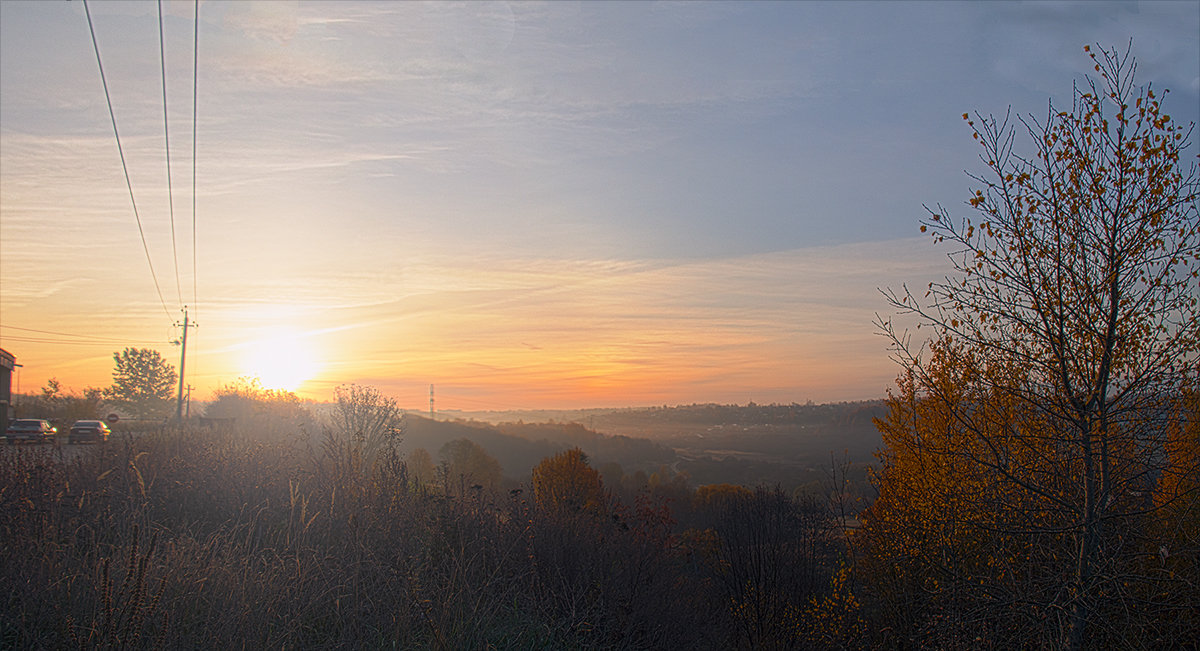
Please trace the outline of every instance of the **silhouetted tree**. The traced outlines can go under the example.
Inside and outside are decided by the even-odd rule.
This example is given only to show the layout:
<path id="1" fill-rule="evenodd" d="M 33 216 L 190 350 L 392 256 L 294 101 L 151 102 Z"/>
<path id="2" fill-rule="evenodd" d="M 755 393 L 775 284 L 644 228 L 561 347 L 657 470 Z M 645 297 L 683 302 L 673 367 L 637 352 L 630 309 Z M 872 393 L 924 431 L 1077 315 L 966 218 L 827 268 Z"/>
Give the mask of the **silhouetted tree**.
<path id="1" fill-rule="evenodd" d="M 498 487 L 502 478 L 501 467 L 498 461 L 483 448 L 469 439 L 463 438 L 447 442 L 439 451 L 439 456 L 442 462 L 441 474 L 445 489 L 451 494 L 460 494 L 475 485 L 487 490 L 493 490 Z"/>
<path id="2" fill-rule="evenodd" d="M 122 351 L 113 355 L 115 366 L 113 373 L 113 384 L 104 391 L 104 397 L 111 404 L 137 418 L 165 417 L 170 413 L 172 393 L 177 379 L 176 370 L 163 359 L 159 352 L 151 349 L 127 347 Z"/>
<path id="3" fill-rule="evenodd" d="M 294 392 L 264 388 L 259 379 L 243 377 L 221 386 L 214 391 L 213 399 L 205 408 L 204 415 L 209 418 L 234 419 L 258 425 L 268 422 L 285 424 L 293 427 L 304 424 L 311 418 L 311 414 Z"/>
<path id="4" fill-rule="evenodd" d="M 340 439 L 351 446 L 356 455 L 361 456 L 364 469 L 370 470 L 381 454 L 386 452 L 395 456 L 395 448 L 398 444 L 403 431 L 403 410 L 398 407 L 395 399 L 386 396 L 373 387 L 351 384 L 335 388 L 335 403 L 330 415 L 330 420 L 333 430 Z"/>
<path id="5" fill-rule="evenodd" d="M 102 390 L 98 388 L 88 387 L 78 394 L 65 389 L 56 378 L 51 378 L 41 390 L 39 395 L 21 405 L 19 412 L 19 417 L 32 417 L 48 419 L 61 427 L 70 426 L 74 421 L 82 419 L 102 419 L 104 403 Z"/>
<path id="6" fill-rule="evenodd" d="M 424 448 L 416 448 L 409 453 L 407 459 L 410 475 L 417 484 L 422 486 L 427 485 L 434 481 L 436 477 L 436 469 L 431 454 Z"/>
<path id="7" fill-rule="evenodd" d="M 781 490 L 759 487 L 755 491 L 729 487 L 706 491 L 697 503 L 698 516 L 706 519 L 717 538 L 712 553 L 713 573 L 738 632 L 739 645 L 748 648 L 796 648 L 802 645 L 803 611 L 828 583 L 833 522 L 832 514 L 822 501 L 810 496 L 794 499 Z"/>

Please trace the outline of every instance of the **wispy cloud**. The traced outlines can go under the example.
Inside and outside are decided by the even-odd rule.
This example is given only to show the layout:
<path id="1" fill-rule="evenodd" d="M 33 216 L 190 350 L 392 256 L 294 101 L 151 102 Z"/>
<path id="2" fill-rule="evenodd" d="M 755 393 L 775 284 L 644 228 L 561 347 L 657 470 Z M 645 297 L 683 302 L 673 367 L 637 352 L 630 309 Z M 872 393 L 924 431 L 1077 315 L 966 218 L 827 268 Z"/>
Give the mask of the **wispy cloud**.
<path id="1" fill-rule="evenodd" d="M 380 293 L 395 292 L 393 299 L 352 303 L 341 295 L 342 280 L 294 278 L 296 303 L 283 286 L 261 291 L 251 282 L 243 293 L 278 297 L 278 303 L 257 300 L 209 307 L 209 320 L 233 318 L 246 322 L 300 324 L 331 353 L 326 382 L 350 381 L 355 374 L 395 378 L 394 388 L 415 378 L 437 378 L 477 393 L 507 385 L 554 388 L 562 400 L 584 405 L 601 383 L 608 395 L 636 401 L 640 386 L 672 387 L 676 399 L 737 381 L 763 399 L 847 398 L 849 387 L 826 383 L 828 374 L 843 364 L 857 365 L 864 374 L 874 375 L 877 393 L 892 376 L 883 341 L 874 334 L 873 315 L 885 305 L 876 290 L 902 277 L 919 284 L 932 278 L 941 260 L 925 240 L 905 240 L 683 263 L 536 259 L 426 260 L 422 265 L 405 265 L 401 281 L 380 287 Z M 863 367 L 856 360 L 865 354 L 875 361 Z M 236 342 L 211 352 L 233 350 Z M 245 331 L 245 322 L 229 331 Z"/>

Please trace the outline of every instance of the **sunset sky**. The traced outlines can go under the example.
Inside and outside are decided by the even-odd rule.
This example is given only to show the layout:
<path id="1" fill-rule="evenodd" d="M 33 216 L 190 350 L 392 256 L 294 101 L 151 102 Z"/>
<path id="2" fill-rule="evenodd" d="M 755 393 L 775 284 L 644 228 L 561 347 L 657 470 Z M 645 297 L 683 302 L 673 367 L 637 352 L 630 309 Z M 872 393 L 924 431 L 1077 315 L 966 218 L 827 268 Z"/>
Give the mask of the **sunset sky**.
<path id="1" fill-rule="evenodd" d="M 662 404 L 833 401 L 881 398 L 897 373 L 872 319 L 888 309 L 877 288 L 922 284 L 949 270 L 944 251 L 916 231 L 923 204 L 942 204 L 961 215 L 978 157 L 962 112 L 1045 114 L 1048 98 L 1069 106 L 1071 85 L 1091 71 L 1083 45 L 1133 46 L 1140 81 L 1171 89 L 1165 110 L 1181 123 L 1200 119 L 1200 2 L 960 3 L 634 3 L 202 2 L 199 11 L 194 235 L 192 205 L 193 3 L 163 2 L 172 193 L 168 189 L 157 4 L 92 1 L 89 7 L 154 276 L 138 231 L 82 2 L 0 2 L 0 346 L 18 358 L 21 391 L 34 392 L 53 376 L 74 390 L 111 383 L 112 353 L 126 346 L 153 347 L 178 366 L 181 306 L 200 327 L 189 331 L 187 377 L 197 399 L 243 375 L 320 400 L 343 382 L 374 385 L 413 409 L 426 405 L 430 383 L 443 409 L 563 408 Z"/>

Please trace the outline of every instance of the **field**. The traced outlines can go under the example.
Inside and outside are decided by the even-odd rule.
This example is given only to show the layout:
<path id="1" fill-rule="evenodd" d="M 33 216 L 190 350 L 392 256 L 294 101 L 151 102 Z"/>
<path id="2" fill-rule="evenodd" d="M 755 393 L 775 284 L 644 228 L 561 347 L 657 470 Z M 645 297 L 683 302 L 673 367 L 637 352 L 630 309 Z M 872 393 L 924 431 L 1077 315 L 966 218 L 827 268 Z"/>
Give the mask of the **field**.
<path id="1" fill-rule="evenodd" d="M 700 494 L 679 481 L 620 487 L 587 508 L 537 499 L 527 485 L 477 486 L 442 472 L 434 482 L 415 481 L 397 447 L 384 444 L 369 462 L 365 443 L 326 428 L 296 428 L 287 423 L 260 422 L 251 427 L 167 428 L 138 435 L 118 434 L 105 446 L 16 446 L 0 455 L 0 558 L 0 647 L 173 648 L 235 646 L 241 648 L 748 648 L 834 645 L 858 628 L 819 628 L 815 624 L 848 611 L 836 597 L 840 531 L 823 501 L 764 488 Z"/>

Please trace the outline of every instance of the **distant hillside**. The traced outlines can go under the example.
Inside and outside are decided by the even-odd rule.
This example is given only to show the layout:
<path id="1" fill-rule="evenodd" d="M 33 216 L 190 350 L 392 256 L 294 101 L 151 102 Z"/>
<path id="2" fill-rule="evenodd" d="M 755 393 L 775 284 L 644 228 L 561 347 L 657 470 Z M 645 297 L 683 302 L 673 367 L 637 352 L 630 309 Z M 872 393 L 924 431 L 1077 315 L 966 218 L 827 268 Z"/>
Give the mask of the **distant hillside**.
<path id="1" fill-rule="evenodd" d="M 617 411 L 593 417 L 596 429 L 650 438 L 674 449 L 681 459 L 676 468 L 689 474 L 694 485 L 725 482 L 748 485 L 778 484 L 786 488 L 806 487 L 817 491 L 829 483 L 832 464 L 848 461 L 852 464 L 851 479 L 858 493 L 867 493 L 866 467 L 874 462 L 874 453 L 883 441 L 872 420 L 887 413 L 883 400 L 815 405 L 731 405 L 699 404 L 673 407 Z"/>
<path id="2" fill-rule="evenodd" d="M 578 423 L 548 423 L 529 424 L 519 423 L 502 423 L 497 426 L 502 433 L 563 448 L 577 447 L 583 450 L 597 466 L 604 463 L 618 463 L 628 472 L 639 470 L 649 471 L 661 465 L 674 463 L 678 457 L 670 447 L 645 439 L 599 432 L 589 429 Z"/>
<path id="3" fill-rule="evenodd" d="M 440 421 L 410 414 L 406 418 L 406 426 L 401 448 L 405 452 L 424 447 L 437 461 L 440 448 L 451 440 L 466 438 L 480 445 L 499 461 L 506 477 L 517 480 L 527 479 L 533 467 L 543 459 L 569 448 L 578 447 L 588 455 L 594 468 L 609 463 L 618 463 L 627 473 L 639 470 L 651 471 L 661 465 L 674 463 L 679 459 L 672 449 L 654 442 L 622 436 L 607 436 L 573 423 L 544 423 L 540 424 L 508 423 L 497 425 L 476 421 Z"/>
<path id="4" fill-rule="evenodd" d="M 816 489 L 828 482 L 832 463 L 847 460 L 853 464 L 851 478 L 860 492 L 866 492 L 866 467 L 875 461 L 873 455 L 882 440 L 872 421 L 887 412 L 882 400 L 818 405 L 733 405 L 701 404 L 667 407 L 528 412 L 482 412 L 471 414 L 480 420 L 444 422 L 409 416 L 412 424 L 406 447 L 426 447 L 434 456 L 445 441 L 466 436 L 487 449 L 501 462 L 507 476 L 522 479 L 540 459 L 575 445 L 586 451 L 595 466 L 610 462 L 619 463 L 627 474 L 642 470 L 648 473 L 664 464 L 689 475 L 693 485 L 729 482 L 746 485 L 779 484 L 786 488 L 806 487 Z M 526 422 L 539 416 L 548 421 Z"/>
<path id="5" fill-rule="evenodd" d="M 544 423 L 578 423 L 593 431 L 643 438 L 654 438 L 660 435 L 671 436 L 695 430 L 696 426 L 731 425 L 870 425 L 872 419 L 885 413 L 883 400 L 817 404 L 726 405 L 713 403 L 639 408 L 602 408 L 571 410 L 447 411 L 446 416 L 495 424 L 517 422 Z"/>

